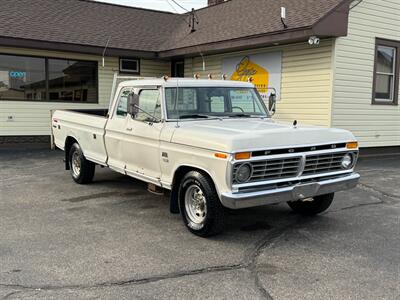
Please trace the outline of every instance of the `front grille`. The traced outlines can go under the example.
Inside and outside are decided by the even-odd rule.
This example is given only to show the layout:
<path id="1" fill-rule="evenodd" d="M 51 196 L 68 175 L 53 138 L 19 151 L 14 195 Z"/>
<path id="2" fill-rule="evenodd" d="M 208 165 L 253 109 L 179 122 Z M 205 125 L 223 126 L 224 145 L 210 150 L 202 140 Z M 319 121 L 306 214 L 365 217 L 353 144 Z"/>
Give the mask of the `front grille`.
<path id="1" fill-rule="evenodd" d="M 307 156 L 304 170 L 302 175 L 309 175 L 325 173 L 333 172 L 338 171 L 343 171 L 341 164 L 342 159 L 346 153 L 342 152 L 340 153 L 333 153 Z"/>
<path id="2" fill-rule="evenodd" d="M 301 157 L 290 157 L 292 158 L 266 160 L 249 162 L 253 168 L 253 172 L 251 178 L 248 182 L 252 182 L 278 179 L 295 177 L 298 175 L 301 161 Z M 235 164 L 233 172 L 233 183 L 238 183 L 235 179 L 237 170 L 241 164 Z"/>

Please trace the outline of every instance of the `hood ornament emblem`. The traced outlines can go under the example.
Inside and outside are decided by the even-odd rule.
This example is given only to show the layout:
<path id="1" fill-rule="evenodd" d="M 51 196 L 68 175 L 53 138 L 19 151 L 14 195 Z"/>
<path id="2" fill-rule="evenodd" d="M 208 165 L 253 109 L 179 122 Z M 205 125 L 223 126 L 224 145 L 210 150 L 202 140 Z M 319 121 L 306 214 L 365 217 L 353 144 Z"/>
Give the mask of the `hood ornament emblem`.
<path id="1" fill-rule="evenodd" d="M 297 120 L 294 120 L 293 125 L 294 128 L 297 128 L 298 122 Z"/>

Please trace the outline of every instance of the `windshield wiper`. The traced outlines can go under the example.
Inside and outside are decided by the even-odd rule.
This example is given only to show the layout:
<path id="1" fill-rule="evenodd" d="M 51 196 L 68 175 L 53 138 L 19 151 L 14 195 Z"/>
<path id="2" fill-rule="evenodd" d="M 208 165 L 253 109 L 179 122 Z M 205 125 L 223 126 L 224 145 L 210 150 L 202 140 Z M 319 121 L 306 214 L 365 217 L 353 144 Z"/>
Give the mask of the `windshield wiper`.
<path id="1" fill-rule="evenodd" d="M 230 118 L 265 118 L 268 116 L 264 115 L 255 115 L 242 113 L 238 113 L 238 114 L 229 115 Z"/>
<path id="2" fill-rule="evenodd" d="M 183 115 L 179 116 L 179 119 L 192 119 L 192 118 L 194 119 L 199 118 L 204 119 L 208 119 L 209 117 L 208 115 L 198 114 L 185 114 L 187 115 Z"/>
<path id="3" fill-rule="evenodd" d="M 252 117 L 252 115 L 243 113 L 241 113 L 237 114 L 229 115 L 230 118 L 240 117 L 238 118 L 247 117 Z"/>

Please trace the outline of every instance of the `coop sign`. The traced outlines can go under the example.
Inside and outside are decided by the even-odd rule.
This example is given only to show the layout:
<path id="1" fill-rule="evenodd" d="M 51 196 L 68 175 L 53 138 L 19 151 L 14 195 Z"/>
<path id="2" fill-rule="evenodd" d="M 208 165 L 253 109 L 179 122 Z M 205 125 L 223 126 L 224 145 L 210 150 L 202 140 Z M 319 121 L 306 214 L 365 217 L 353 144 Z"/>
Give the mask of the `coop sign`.
<path id="1" fill-rule="evenodd" d="M 26 74 L 26 72 L 20 71 L 11 71 L 10 70 L 9 75 L 10 78 L 19 79 L 25 78 Z"/>
<path id="2" fill-rule="evenodd" d="M 267 101 L 269 96 L 272 92 L 276 93 L 278 99 L 280 99 L 282 52 L 274 52 L 272 53 L 264 53 L 234 57 L 225 58 L 223 61 L 223 65 L 222 69 L 224 74 L 231 80 L 244 81 L 248 81 L 251 76 L 254 84 L 264 101 Z"/>

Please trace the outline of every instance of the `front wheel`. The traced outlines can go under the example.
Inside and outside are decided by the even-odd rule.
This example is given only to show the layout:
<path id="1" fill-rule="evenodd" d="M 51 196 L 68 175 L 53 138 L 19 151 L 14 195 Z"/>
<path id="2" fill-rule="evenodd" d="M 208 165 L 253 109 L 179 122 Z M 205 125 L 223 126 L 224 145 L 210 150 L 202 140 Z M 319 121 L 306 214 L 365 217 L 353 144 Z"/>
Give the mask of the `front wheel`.
<path id="1" fill-rule="evenodd" d="M 95 171 L 95 164 L 92 162 L 87 160 L 84 156 L 79 144 L 75 142 L 71 147 L 69 153 L 69 165 L 71 173 L 73 179 L 76 183 L 83 184 L 90 183 L 93 179 Z"/>
<path id="2" fill-rule="evenodd" d="M 316 215 L 325 211 L 329 208 L 333 201 L 334 197 L 334 193 L 329 193 L 331 194 L 319 195 L 321 196 L 316 196 L 311 200 L 313 201 L 300 201 L 288 202 L 289 207 L 294 211 L 299 214 L 308 216 L 312 216 Z"/>
<path id="3" fill-rule="evenodd" d="M 182 179 L 179 189 L 179 199 L 180 211 L 184 222 L 187 228 L 194 234 L 202 237 L 206 237 L 218 234 L 223 230 L 224 218 L 224 213 L 222 205 L 219 199 L 212 180 L 204 173 L 197 171 L 190 171 Z"/>

